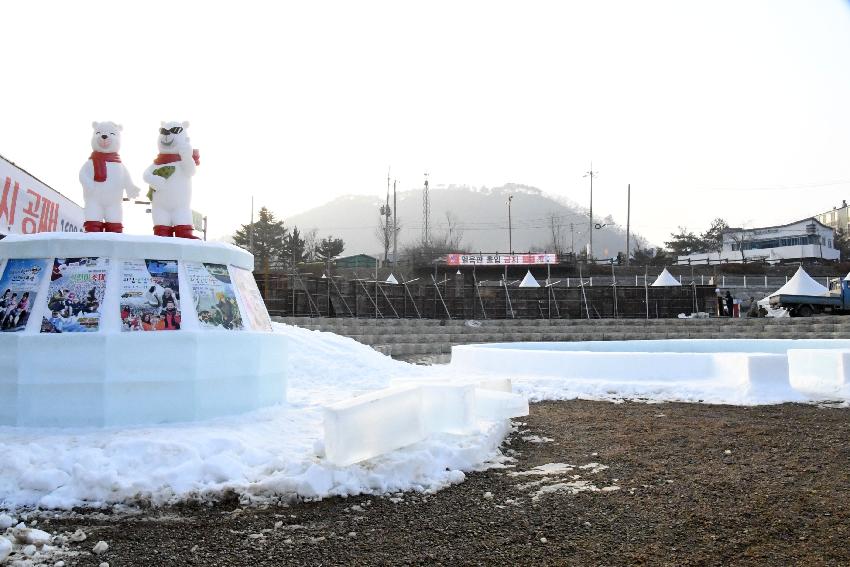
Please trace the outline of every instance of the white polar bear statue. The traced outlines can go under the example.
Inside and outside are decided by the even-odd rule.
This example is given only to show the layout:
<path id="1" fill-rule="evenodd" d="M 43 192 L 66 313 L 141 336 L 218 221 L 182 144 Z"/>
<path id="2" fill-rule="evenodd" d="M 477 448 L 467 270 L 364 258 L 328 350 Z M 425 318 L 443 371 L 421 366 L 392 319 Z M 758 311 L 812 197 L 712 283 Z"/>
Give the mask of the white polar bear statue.
<path id="1" fill-rule="evenodd" d="M 158 147 L 160 153 L 151 165 L 144 172 L 143 179 L 150 186 L 151 210 L 154 224 L 153 233 L 159 236 L 175 236 L 185 238 L 195 238 L 193 232 L 191 202 L 192 178 L 200 162 L 198 151 L 192 149 L 187 130 L 190 122 L 162 122 L 159 132 Z"/>
<path id="2" fill-rule="evenodd" d="M 136 198 L 141 190 L 134 185 L 127 169 L 121 162 L 119 154 L 122 126 L 111 122 L 92 122 L 93 133 L 91 143 L 93 153 L 81 168 L 79 179 L 83 188 L 85 205 L 84 212 L 85 217 L 84 228 L 85 232 L 122 232 L 122 201 L 125 190 L 128 198 Z"/>

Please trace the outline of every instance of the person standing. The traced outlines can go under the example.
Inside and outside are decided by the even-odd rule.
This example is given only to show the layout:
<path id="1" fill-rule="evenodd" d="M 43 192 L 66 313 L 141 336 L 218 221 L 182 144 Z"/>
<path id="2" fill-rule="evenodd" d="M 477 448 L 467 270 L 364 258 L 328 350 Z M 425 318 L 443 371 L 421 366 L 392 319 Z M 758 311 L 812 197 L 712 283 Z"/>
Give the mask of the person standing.
<path id="1" fill-rule="evenodd" d="M 727 311 L 730 318 L 734 316 L 734 300 L 729 290 L 727 290 L 725 295 L 725 299 Z"/>

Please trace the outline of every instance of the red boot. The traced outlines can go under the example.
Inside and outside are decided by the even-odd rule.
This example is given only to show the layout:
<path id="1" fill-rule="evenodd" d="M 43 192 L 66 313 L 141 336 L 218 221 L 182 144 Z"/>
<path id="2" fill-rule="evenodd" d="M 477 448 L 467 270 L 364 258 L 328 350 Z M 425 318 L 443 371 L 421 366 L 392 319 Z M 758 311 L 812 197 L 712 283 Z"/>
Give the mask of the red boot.
<path id="1" fill-rule="evenodd" d="M 95 232 L 96 233 L 103 232 L 104 227 L 104 223 L 99 221 L 84 221 L 84 231 L 87 233 Z"/>
<path id="2" fill-rule="evenodd" d="M 123 227 L 122 223 L 118 223 L 106 222 L 104 225 L 104 232 L 119 233 L 123 233 Z"/>
<path id="3" fill-rule="evenodd" d="M 177 225 L 173 227 L 175 236 L 180 238 L 199 239 L 193 235 L 193 225 Z"/>
<path id="4" fill-rule="evenodd" d="M 162 225 L 155 225 L 153 228 L 154 235 L 158 236 L 167 237 L 173 237 L 174 227 L 170 226 Z"/>

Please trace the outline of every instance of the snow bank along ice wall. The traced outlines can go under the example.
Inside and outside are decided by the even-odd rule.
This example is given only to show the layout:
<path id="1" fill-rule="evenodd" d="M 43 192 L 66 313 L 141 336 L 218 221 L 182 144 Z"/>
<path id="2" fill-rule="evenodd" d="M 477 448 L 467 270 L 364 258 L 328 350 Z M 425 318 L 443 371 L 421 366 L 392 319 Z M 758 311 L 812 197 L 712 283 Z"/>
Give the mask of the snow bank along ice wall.
<path id="1" fill-rule="evenodd" d="M 188 421 L 243 412 L 285 401 L 285 337 L 272 332 L 271 322 L 252 275 L 253 256 L 231 245 L 193 240 L 117 234 L 45 233 L 35 235 L 9 236 L 0 243 L 0 425 L 49 426 L 103 426 Z"/>
<path id="2" fill-rule="evenodd" d="M 841 354 L 850 349 L 850 340 L 794 339 L 680 339 L 676 340 L 597 341 L 569 343 L 504 343 L 454 346 L 452 350 L 451 366 L 455 371 L 497 373 L 502 375 L 546 377 L 565 380 L 595 381 L 600 383 L 689 384 L 700 383 L 702 392 L 713 389 L 724 392 L 719 399 L 751 403 L 769 403 L 802 399 L 801 392 L 817 396 L 835 396 L 850 388 L 850 358 L 847 366 L 838 366 L 846 357 Z M 831 378 L 823 379 L 825 372 Z"/>

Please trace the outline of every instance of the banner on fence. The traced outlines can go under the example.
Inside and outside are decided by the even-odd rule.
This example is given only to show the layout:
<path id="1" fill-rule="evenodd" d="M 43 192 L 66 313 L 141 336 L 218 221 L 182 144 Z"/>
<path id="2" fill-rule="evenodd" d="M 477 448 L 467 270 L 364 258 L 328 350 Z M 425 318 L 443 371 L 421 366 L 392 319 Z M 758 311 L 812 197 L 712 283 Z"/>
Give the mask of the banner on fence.
<path id="1" fill-rule="evenodd" d="M 493 266 L 514 265 L 534 265 L 557 264 L 558 260 L 557 254 L 548 253 L 528 254 L 502 254 L 494 253 L 484 254 L 480 253 L 478 254 L 447 254 L 446 260 L 446 264 L 452 266 L 475 265 Z"/>

